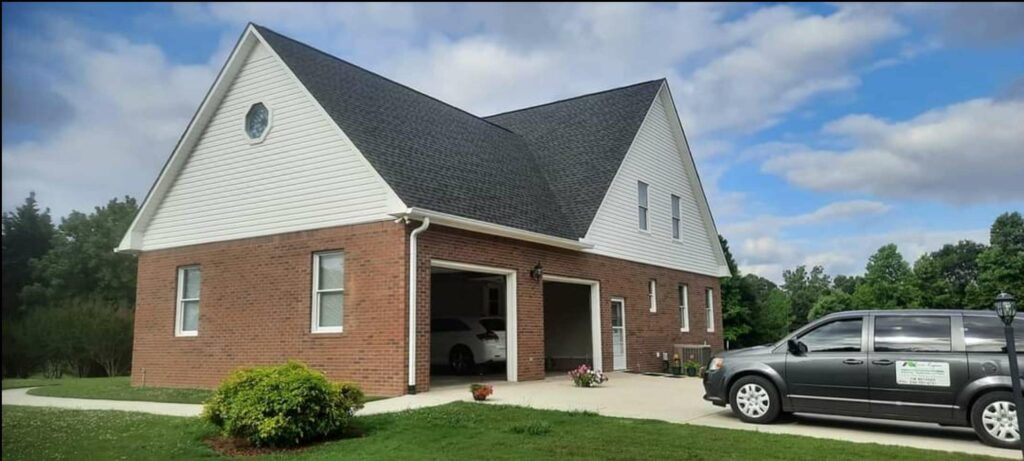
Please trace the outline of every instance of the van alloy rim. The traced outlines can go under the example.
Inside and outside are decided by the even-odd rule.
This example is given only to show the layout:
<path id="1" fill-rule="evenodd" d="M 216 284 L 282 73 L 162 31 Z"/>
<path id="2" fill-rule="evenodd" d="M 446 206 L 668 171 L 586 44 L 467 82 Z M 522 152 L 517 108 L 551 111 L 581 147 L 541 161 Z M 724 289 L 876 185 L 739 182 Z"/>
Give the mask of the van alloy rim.
<path id="1" fill-rule="evenodd" d="M 1018 431 L 1016 409 L 1012 402 L 1004 401 L 995 401 L 986 406 L 982 414 L 982 423 L 986 431 L 992 436 L 1000 440 L 1008 442 L 1017 442 L 1020 436 Z"/>
<path id="2" fill-rule="evenodd" d="M 736 397 L 738 408 L 744 415 L 753 418 L 758 418 L 766 414 L 770 406 L 770 399 L 766 390 L 761 385 L 750 383 L 742 386 L 738 391 Z"/>

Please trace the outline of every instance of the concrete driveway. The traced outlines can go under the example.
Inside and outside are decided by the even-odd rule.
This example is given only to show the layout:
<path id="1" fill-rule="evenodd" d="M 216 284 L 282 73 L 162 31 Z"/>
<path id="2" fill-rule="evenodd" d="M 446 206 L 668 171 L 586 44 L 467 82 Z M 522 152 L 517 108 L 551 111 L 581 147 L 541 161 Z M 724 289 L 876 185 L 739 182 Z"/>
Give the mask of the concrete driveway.
<path id="1" fill-rule="evenodd" d="M 574 387 L 567 376 L 550 376 L 547 380 L 518 383 L 494 382 L 495 392 L 488 401 L 497 404 L 507 404 L 557 410 L 586 410 L 609 416 L 650 419 L 715 427 L 843 440 L 855 442 L 902 446 L 1019 459 L 1020 453 L 1014 450 L 1005 450 L 983 445 L 969 428 L 942 427 L 938 425 L 855 418 L 808 415 L 796 415 L 789 421 L 768 425 L 746 424 L 735 418 L 729 410 L 714 406 L 702 399 L 703 389 L 699 378 L 669 378 L 626 373 L 612 373 L 608 382 L 598 388 L 581 389 Z M 404 398 L 414 401 L 420 398 L 438 401 L 466 400 L 470 397 L 466 385 L 441 386 L 423 394 L 384 401 L 399 406 Z"/>

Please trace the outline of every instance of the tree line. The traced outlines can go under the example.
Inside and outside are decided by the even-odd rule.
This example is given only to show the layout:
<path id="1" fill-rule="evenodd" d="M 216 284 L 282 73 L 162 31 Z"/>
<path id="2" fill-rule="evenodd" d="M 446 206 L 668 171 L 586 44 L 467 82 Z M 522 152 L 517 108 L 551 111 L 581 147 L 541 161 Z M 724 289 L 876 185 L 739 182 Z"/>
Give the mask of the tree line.
<path id="1" fill-rule="evenodd" d="M 126 373 L 130 368 L 136 276 L 136 257 L 113 252 L 137 211 L 136 201 L 132 198 L 114 199 L 88 213 L 72 211 L 55 226 L 48 209 L 40 209 L 33 192 L 15 211 L 4 213 L 2 219 L 2 344 L 3 376 L 25 377 L 41 372 L 48 377 L 60 377 L 66 372 L 80 376 L 117 375 Z"/>
<path id="2" fill-rule="evenodd" d="M 754 274 L 741 274 L 729 249 L 726 239 L 719 237 L 726 254 L 731 276 L 722 280 L 724 335 L 732 348 L 743 347 L 774 342 L 789 332 L 828 313 L 857 309 L 896 309 L 919 308 L 954 309 L 991 309 L 996 294 L 1005 291 L 1024 301 L 1024 219 L 1019 211 L 1005 213 L 996 218 L 991 227 L 989 245 L 963 240 L 923 255 L 912 265 L 900 254 L 895 244 L 884 245 L 869 258 L 863 275 L 828 275 L 820 265 L 809 268 L 802 265 L 784 272 L 781 286 Z"/>

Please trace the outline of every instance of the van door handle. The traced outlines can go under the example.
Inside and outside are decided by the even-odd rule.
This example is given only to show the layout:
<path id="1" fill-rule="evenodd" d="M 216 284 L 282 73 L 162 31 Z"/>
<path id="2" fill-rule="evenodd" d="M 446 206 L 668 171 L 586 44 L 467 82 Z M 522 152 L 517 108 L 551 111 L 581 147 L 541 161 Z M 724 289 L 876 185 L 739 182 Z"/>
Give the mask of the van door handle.
<path id="1" fill-rule="evenodd" d="M 845 359 L 842 363 L 849 365 L 859 365 L 864 363 L 864 361 L 863 360 L 855 359 Z"/>
<path id="2" fill-rule="evenodd" d="M 878 365 L 883 365 L 883 366 L 887 365 L 891 365 L 895 362 L 894 361 L 887 359 L 879 359 L 881 360 L 876 360 L 872 361 L 873 364 Z"/>

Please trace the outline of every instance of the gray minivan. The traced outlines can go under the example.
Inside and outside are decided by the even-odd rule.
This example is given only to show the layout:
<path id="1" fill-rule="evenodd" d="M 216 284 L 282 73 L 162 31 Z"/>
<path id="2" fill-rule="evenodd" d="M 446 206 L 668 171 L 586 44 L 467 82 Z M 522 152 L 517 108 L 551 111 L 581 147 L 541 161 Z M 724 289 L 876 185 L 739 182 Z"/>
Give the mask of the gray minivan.
<path id="1" fill-rule="evenodd" d="M 874 310 L 835 313 L 814 321 L 773 344 L 720 353 L 713 357 L 704 376 L 705 399 L 719 406 L 729 405 L 741 420 L 752 423 L 771 423 L 783 413 L 802 412 L 932 422 L 944 425 L 972 426 L 982 441 L 993 446 L 1012 448 L 1017 446 L 1020 437 L 1011 389 L 1003 323 L 993 312 L 962 310 Z M 1017 351 L 1024 349 L 1024 320 L 1014 320 Z"/>

